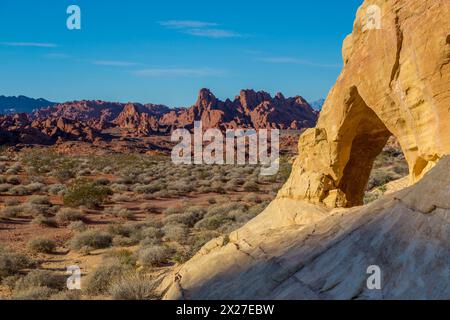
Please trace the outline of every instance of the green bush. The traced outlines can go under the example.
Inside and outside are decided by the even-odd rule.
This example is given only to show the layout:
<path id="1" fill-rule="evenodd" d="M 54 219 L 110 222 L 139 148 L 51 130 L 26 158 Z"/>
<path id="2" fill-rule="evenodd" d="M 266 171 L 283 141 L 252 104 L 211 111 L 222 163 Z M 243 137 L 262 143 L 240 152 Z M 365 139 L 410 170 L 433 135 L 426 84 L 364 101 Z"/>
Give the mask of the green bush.
<path id="1" fill-rule="evenodd" d="M 72 207 L 85 206 L 89 208 L 96 208 L 102 205 L 107 199 L 109 195 L 112 195 L 112 191 L 108 187 L 96 185 L 95 183 L 82 180 L 78 180 L 70 187 L 68 191 L 63 198 L 63 202 L 65 206 Z"/>

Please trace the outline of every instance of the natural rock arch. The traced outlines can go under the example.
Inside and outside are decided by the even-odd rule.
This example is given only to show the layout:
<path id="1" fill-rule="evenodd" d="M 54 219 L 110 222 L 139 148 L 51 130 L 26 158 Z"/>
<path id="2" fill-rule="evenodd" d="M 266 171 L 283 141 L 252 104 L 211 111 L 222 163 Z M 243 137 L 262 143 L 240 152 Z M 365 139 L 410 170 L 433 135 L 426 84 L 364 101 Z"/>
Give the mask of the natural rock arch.
<path id="1" fill-rule="evenodd" d="M 343 170 L 342 177 L 337 183 L 337 189 L 341 191 L 345 196 L 345 202 L 341 205 L 350 206 L 354 206 L 363 204 L 363 198 L 375 158 L 379 155 L 392 134 L 372 109 L 370 109 L 358 93 L 357 88 L 351 88 L 350 99 L 347 101 L 348 105 L 348 114 L 339 132 L 338 149 L 342 150 L 342 157 L 348 159 Z"/>
<path id="2" fill-rule="evenodd" d="M 305 200 L 314 203 L 322 203 L 329 207 L 348 207 L 362 204 L 362 196 L 373 161 L 391 134 L 397 138 L 410 168 L 410 183 L 418 182 L 445 155 L 450 153 L 450 97 L 449 93 L 450 77 L 450 45 L 448 41 L 448 23 L 440 13 L 450 10 L 450 2 L 437 0 L 431 5 L 424 2 L 403 0 L 397 1 L 373 0 L 370 5 L 379 5 L 382 13 L 382 28 L 367 30 L 364 26 L 368 3 L 363 4 L 358 11 L 353 33 L 345 39 L 343 47 L 344 68 L 326 100 L 316 128 L 307 130 L 301 137 L 299 143 L 299 153 L 290 178 L 279 194 L 278 199 Z M 434 21 L 423 25 L 423 21 Z M 421 24 L 420 33 L 416 27 Z"/>

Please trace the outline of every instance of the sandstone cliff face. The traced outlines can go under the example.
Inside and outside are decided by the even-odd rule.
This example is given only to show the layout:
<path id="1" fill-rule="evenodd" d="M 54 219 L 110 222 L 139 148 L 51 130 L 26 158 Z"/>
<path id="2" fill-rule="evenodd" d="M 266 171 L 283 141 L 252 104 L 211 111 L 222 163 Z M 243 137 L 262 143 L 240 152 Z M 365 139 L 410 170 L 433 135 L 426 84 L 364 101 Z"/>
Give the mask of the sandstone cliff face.
<path id="1" fill-rule="evenodd" d="M 446 0 L 375 0 L 363 4 L 358 11 L 352 35 L 345 39 L 343 53 L 345 67 L 325 103 L 316 128 L 307 130 L 300 139 L 298 156 L 290 178 L 277 197 L 264 212 L 229 237 L 216 239 L 207 244 L 198 254 L 162 282 L 160 289 L 165 299 L 391 299 L 395 298 L 450 299 L 450 155 L 450 17 L 450 2 Z M 374 159 L 392 134 L 398 139 L 410 167 L 410 187 L 388 195 L 366 207 L 340 208 L 360 205 Z M 381 9 L 381 29 L 369 30 L 363 27 L 369 5 L 378 5 Z M 383 277 L 381 290 L 369 290 L 366 284 L 369 265 L 380 266 Z"/>
<path id="2" fill-rule="evenodd" d="M 345 64 L 343 71 L 327 98 L 316 128 L 309 130 L 302 136 L 299 146 L 299 154 L 293 174 L 279 196 L 288 198 L 305 199 L 317 203 L 325 203 L 328 207 L 362 205 L 362 198 L 373 160 L 383 147 L 390 135 L 394 135 L 399 141 L 409 165 L 411 182 L 417 181 L 446 154 L 450 152 L 450 2 L 446 0 L 422 1 L 409 0 L 391 1 L 378 0 L 364 3 L 358 11 L 353 33 L 347 37 L 344 43 L 343 56 Z M 366 15 L 369 5 L 378 5 L 381 9 L 381 29 L 365 30 Z"/>

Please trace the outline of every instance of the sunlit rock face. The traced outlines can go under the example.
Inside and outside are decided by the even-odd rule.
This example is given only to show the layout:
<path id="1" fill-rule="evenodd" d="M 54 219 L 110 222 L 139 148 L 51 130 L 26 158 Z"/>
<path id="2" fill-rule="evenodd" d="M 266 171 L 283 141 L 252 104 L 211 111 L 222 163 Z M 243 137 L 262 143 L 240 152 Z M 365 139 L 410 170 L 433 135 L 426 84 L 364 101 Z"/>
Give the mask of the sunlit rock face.
<path id="1" fill-rule="evenodd" d="M 159 290 L 165 299 L 407 299 L 450 299 L 450 251 L 450 147 L 450 2 L 446 0 L 374 0 L 365 2 L 358 10 L 353 32 L 343 43 L 344 68 L 326 101 L 316 127 L 305 132 L 299 142 L 299 153 L 290 178 L 277 197 L 264 212 L 228 237 L 212 240 L 193 258 L 163 279 Z M 374 159 L 393 134 L 398 140 L 410 167 L 410 187 L 385 196 L 368 206 L 360 207 Z M 375 265 L 382 271 L 381 290 L 372 290 L 367 286 L 368 268 Z"/>
<path id="2" fill-rule="evenodd" d="M 299 154 L 292 175 L 279 197 L 303 199 L 317 203 L 323 203 L 330 207 L 360 205 L 374 159 L 382 149 L 390 135 L 394 135 L 399 141 L 409 165 L 411 182 L 416 182 L 446 154 L 450 152 L 450 5 L 447 0 L 423 1 L 406 0 L 394 1 L 377 0 L 365 2 L 358 11 L 353 33 L 345 39 L 343 49 L 344 69 L 328 96 L 315 129 L 310 129 L 302 137 L 299 146 Z M 379 24 L 370 23 L 379 17 Z"/>

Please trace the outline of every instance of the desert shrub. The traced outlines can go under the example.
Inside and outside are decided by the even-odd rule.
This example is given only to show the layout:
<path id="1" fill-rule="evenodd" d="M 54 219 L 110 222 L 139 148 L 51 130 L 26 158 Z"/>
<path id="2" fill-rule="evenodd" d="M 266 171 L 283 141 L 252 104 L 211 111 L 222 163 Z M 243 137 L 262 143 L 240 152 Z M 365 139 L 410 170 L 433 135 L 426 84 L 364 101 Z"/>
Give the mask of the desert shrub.
<path id="1" fill-rule="evenodd" d="M 35 183 L 31 183 L 25 186 L 27 190 L 31 193 L 43 192 L 42 191 L 44 190 L 45 186 L 45 184 L 38 182 L 33 182 Z"/>
<path id="2" fill-rule="evenodd" d="M 109 291 L 113 299 L 118 300 L 146 300 L 155 299 L 158 297 L 153 293 L 156 288 L 156 281 L 137 275 L 129 275 L 121 278 L 112 284 Z"/>
<path id="3" fill-rule="evenodd" d="M 182 224 L 188 227 L 192 227 L 196 224 L 195 223 L 202 219 L 204 214 L 204 211 L 200 210 L 196 211 L 188 211 L 184 213 L 179 214 L 175 214 L 167 216 L 163 219 L 163 223 L 166 225 L 173 224 Z"/>
<path id="4" fill-rule="evenodd" d="M 140 205 L 140 209 L 145 212 L 148 213 L 155 213 L 159 211 L 160 209 L 160 208 L 150 203 L 144 203 Z"/>
<path id="5" fill-rule="evenodd" d="M 131 224 L 123 224 L 116 223 L 108 225 L 108 233 L 112 235 L 118 235 L 126 237 L 130 237 L 135 231 L 136 233 L 136 226 Z"/>
<path id="6" fill-rule="evenodd" d="M 76 174 L 75 174 L 74 170 L 66 168 L 60 168 L 54 171 L 53 172 L 54 177 L 58 179 L 61 182 L 65 182 L 68 180 L 75 178 Z"/>
<path id="7" fill-rule="evenodd" d="M 192 255 L 202 248 L 206 243 L 215 238 L 219 235 L 217 232 L 213 231 L 204 231 L 196 233 L 189 238 L 188 242 L 191 246 L 191 252 Z"/>
<path id="8" fill-rule="evenodd" d="M 13 188 L 13 185 L 7 183 L 3 183 L 1 184 L 0 185 L 0 192 L 6 192 L 10 191 L 11 188 Z"/>
<path id="9" fill-rule="evenodd" d="M 126 249 L 113 249 L 106 254 L 106 257 L 112 259 L 112 261 L 116 261 L 122 265 L 129 267 L 133 267 L 136 265 L 137 259 L 136 254 L 130 250 Z"/>
<path id="10" fill-rule="evenodd" d="M 233 219 L 223 214 L 218 214 L 213 216 L 203 218 L 203 219 L 196 223 L 195 226 L 196 229 L 215 230 L 219 228 L 229 222 Z"/>
<path id="11" fill-rule="evenodd" d="M 2 184 L 6 183 L 7 179 L 6 181 L 6 177 L 2 176 L 0 176 L 0 184 Z M 0 167 L 0 174 L 2 172 L 1 165 Z"/>
<path id="12" fill-rule="evenodd" d="M 53 184 L 48 187 L 48 192 L 49 192 L 54 195 L 59 195 L 63 193 L 67 190 L 66 186 L 62 184 Z"/>
<path id="13" fill-rule="evenodd" d="M 173 195 L 167 190 L 161 190 L 159 191 L 158 191 L 152 194 L 156 198 L 169 198 Z"/>
<path id="14" fill-rule="evenodd" d="M 104 203 L 112 192 L 109 188 L 103 186 L 99 186 L 94 183 L 82 180 L 78 180 L 72 185 L 64 196 L 63 201 L 64 205 L 71 207 L 85 206 L 89 208 L 94 208 L 98 207 Z"/>
<path id="15" fill-rule="evenodd" d="M 261 198 L 256 194 L 252 193 L 250 194 L 248 194 L 243 197 L 243 201 L 253 203 L 260 203 L 262 202 Z"/>
<path id="16" fill-rule="evenodd" d="M 21 204 L 20 200 L 16 199 L 7 199 L 5 202 L 5 206 L 9 207 L 16 206 L 20 205 Z"/>
<path id="17" fill-rule="evenodd" d="M 36 264 L 26 256 L 22 254 L 13 252 L 6 249 L 0 247 L 0 279 L 18 274 L 21 270 L 32 267 Z"/>
<path id="18" fill-rule="evenodd" d="M 62 291 L 55 294 L 52 294 L 49 298 L 49 300 L 55 300 L 59 301 L 68 300 L 81 300 L 82 296 L 81 295 L 81 291 L 79 290 L 64 290 L 66 291 Z"/>
<path id="19" fill-rule="evenodd" d="M 22 213 L 23 210 L 21 206 L 8 206 L 10 207 L 6 207 L 0 210 L 0 217 L 4 219 L 8 219 L 17 217 L 18 216 Z"/>
<path id="20" fill-rule="evenodd" d="M 73 231 L 80 232 L 82 232 L 86 230 L 87 228 L 86 224 L 82 221 L 72 221 L 68 226 L 69 229 Z"/>
<path id="21" fill-rule="evenodd" d="M 26 187 L 21 185 L 19 185 L 12 187 L 9 191 L 12 195 L 21 196 L 28 195 L 32 194 L 31 193 Z"/>
<path id="22" fill-rule="evenodd" d="M 80 221 L 84 219 L 84 214 L 79 211 L 69 208 L 61 208 L 56 215 L 56 219 L 59 224 L 63 224 L 69 222 Z"/>
<path id="23" fill-rule="evenodd" d="M 60 290 L 64 288 L 66 283 L 66 277 L 47 270 L 31 270 L 27 275 L 23 277 L 18 279 L 14 286 L 14 291 L 22 291 L 30 288 L 37 287 L 47 287 L 52 289 L 56 289 Z"/>
<path id="24" fill-rule="evenodd" d="M 115 202 L 127 202 L 131 201 L 131 197 L 129 195 L 121 194 L 114 194 L 111 198 L 112 201 Z"/>
<path id="25" fill-rule="evenodd" d="M 129 191 L 129 187 L 127 185 L 118 183 L 114 183 L 110 185 L 110 188 L 115 192 L 125 192 Z"/>
<path id="26" fill-rule="evenodd" d="M 101 185 L 105 186 L 110 184 L 110 180 L 108 178 L 102 177 L 100 178 L 99 178 L 95 180 L 95 184 L 100 185 Z"/>
<path id="27" fill-rule="evenodd" d="M 216 204 L 217 202 L 216 198 L 214 197 L 209 197 L 211 198 L 207 198 L 209 199 L 207 200 L 209 204 Z"/>
<path id="28" fill-rule="evenodd" d="M 186 240 L 189 230 L 184 225 L 180 224 L 171 224 L 164 226 L 163 229 L 165 237 L 166 240 L 179 242 L 180 243 L 184 243 Z"/>
<path id="29" fill-rule="evenodd" d="M 163 211 L 163 214 L 167 216 L 175 214 L 179 214 L 183 212 L 183 208 L 179 207 L 171 207 L 173 208 L 168 208 Z"/>
<path id="30" fill-rule="evenodd" d="M 23 211 L 23 213 L 35 217 L 39 215 L 43 215 L 46 216 L 54 214 L 58 209 L 59 207 L 55 206 L 43 205 L 34 204 L 30 203 L 24 203 L 21 207 Z"/>
<path id="31" fill-rule="evenodd" d="M 369 180 L 368 186 L 368 190 L 371 190 L 377 187 L 383 186 L 384 185 L 398 178 L 395 173 L 393 173 L 390 171 L 383 168 L 384 169 L 376 169 L 372 171 L 371 176 Z"/>
<path id="32" fill-rule="evenodd" d="M 19 177 L 17 176 L 11 176 L 6 179 L 7 184 L 8 183 L 14 185 L 20 185 L 21 183 L 21 181 Z"/>
<path id="33" fill-rule="evenodd" d="M 234 210 L 246 210 L 246 206 L 240 203 L 224 203 L 222 204 L 218 204 L 210 207 L 205 215 L 205 217 L 211 217 L 217 215 L 226 215 L 230 212 Z"/>
<path id="34" fill-rule="evenodd" d="M 139 264 L 143 266 L 156 267 L 165 265 L 169 261 L 172 251 L 171 249 L 165 246 L 159 245 L 152 246 L 147 246 L 140 249 L 138 253 L 138 260 Z"/>
<path id="35" fill-rule="evenodd" d="M 83 169 L 79 171 L 78 171 L 77 175 L 78 173 L 78 176 L 87 176 L 91 175 L 91 170 L 86 168 L 84 169 Z"/>
<path id="36" fill-rule="evenodd" d="M 135 239 L 118 235 L 119 236 L 115 236 L 112 241 L 113 246 L 120 247 L 132 246 L 136 244 L 137 244 L 138 241 Z"/>
<path id="37" fill-rule="evenodd" d="M 44 227 L 55 228 L 58 226 L 57 222 L 54 218 L 48 217 L 46 217 L 42 215 L 37 215 L 31 222 L 32 224 L 39 225 Z"/>
<path id="38" fill-rule="evenodd" d="M 52 205 L 52 204 L 47 196 L 33 196 L 28 199 L 28 203 L 36 205 Z"/>
<path id="39" fill-rule="evenodd" d="M 80 250 L 84 248 L 96 249 L 100 249 L 110 247 L 112 243 L 112 239 L 111 235 L 105 232 L 97 231 L 93 230 L 89 230 L 78 234 L 73 237 L 70 241 L 70 245 L 72 249 L 76 250 Z"/>
<path id="40" fill-rule="evenodd" d="M 154 239 L 160 239 L 164 236 L 164 232 L 159 228 L 154 227 L 150 226 L 141 230 L 140 234 L 140 238 L 143 239 L 149 238 Z"/>
<path id="41" fill-rule="evenodd" d="M 41 238 L 37 238 L 32 240 L 28 243 L 28 247 L 31 251 L 39 253 L 51 253 L 55 251 L 56 245 L 55 241 L 48 239 Z"/>
<path id="42" fill-rule="evenodd" d="M 102 171 L 102 172 L 106 174 L 110 174 L 114 172 L 114 168 L 111 167 L 111 166 L 107 166 L 103 168 Z"/>
<path id="43" fill-rule="evenodd" d="M 116 217 L 120 217 L 129 220 L 133 220 L 135 217 L 134 213 L 128 209 L 118 206 L 114 206 L 116 207 L 109 208 L 107 212 Z"/>
<path id="44" fill-rule="evenodd" d="M 154 193 L 163 189 L 163 187 L 162 185 L 158 185 L 151 184 L 147 185 L 138 185 L 133 188 L 133 191 L 136 193 L 143 194 L 147 194 Z"/>
<path id="45" fill-rule="evenodd" d="M 256 182 L 252 181 L 247 181 L 249 182 L 245 182 L 242 187 L 243 187 L 244 190 L 248 192 L 258 192 L 259 190 L 259 186 Z"/>
<path id="46" fill-rule="evenodd" d="M 57 291 L 53 289 L 46 287 L 33 287 L 22 291 L 14 292 L 12 296 L 11 297 L 12 300 L 48 300 L 48 298 L 52 295 L 57 293 Z"/>
<path id="47" fill-rule="evenodd" d="M 84 290 L 90 295 L 98 295 L 106 293 L 109 289 L 112 282 L 120 277 L 126 270 L 123 266 L 119 265 L 111 264 L 102 265 L 97 268 L 90 273 L 86 278 L 84 282 L 85 283 Z"/>

